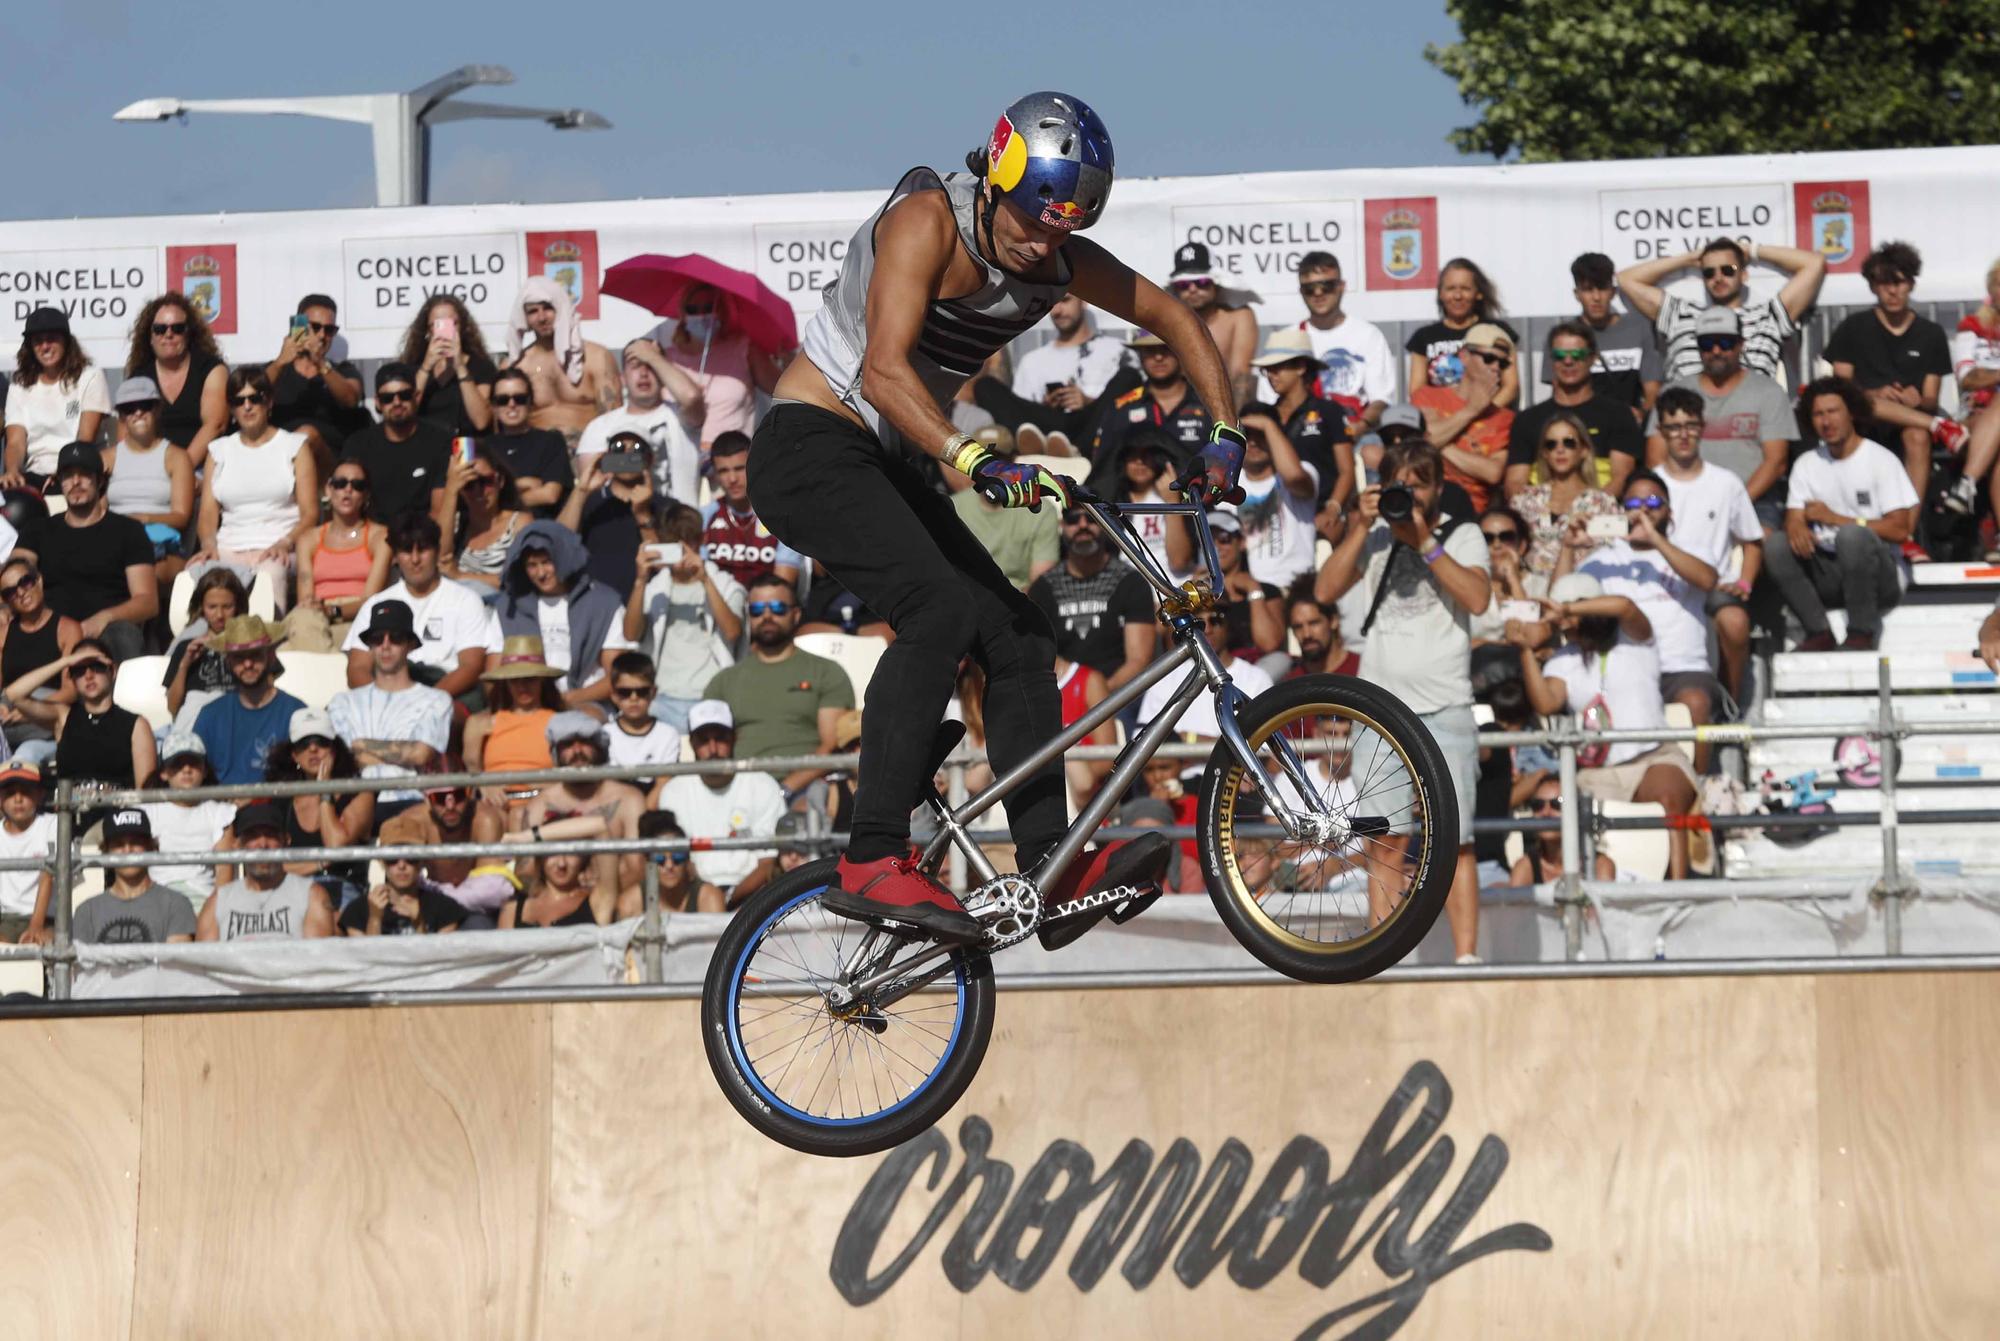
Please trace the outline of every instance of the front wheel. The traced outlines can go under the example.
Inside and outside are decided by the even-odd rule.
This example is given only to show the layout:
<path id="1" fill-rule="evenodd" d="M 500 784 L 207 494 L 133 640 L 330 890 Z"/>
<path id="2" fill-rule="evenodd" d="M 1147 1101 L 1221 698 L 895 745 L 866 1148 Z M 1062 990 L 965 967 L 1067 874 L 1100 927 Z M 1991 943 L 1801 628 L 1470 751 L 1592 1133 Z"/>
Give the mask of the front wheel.
<path id="1" fill-rule="evenodd" d="M 1217 744 L 1204 775 L 1199 800 L 1197 841 L 1207 887 L 1226 927 L 1259 961 L 1293 978 L 1323 984 L 1367 978 L 1401 961 L 1417 946 L 1442 910 L 1452 882 L 1458 849 L 1458 807 L 1445 759 L 1426 727 L 1388 691 L 1354 677 L 1322 674 L 1285 681 L 1241 706 L 1237 720 L 1260 765 L 1265 793 L 1251 787 L 1244 767 L 1225 742 Z M 1307 818 L 1311 830 L 1293 838 L 1274 820 L 1270 801 Z"/>
<path id="2" fill-rule="evenodd" d="M 818 896 L 835 881 L 836 860 L 825 858 L 776 878 L 739 908 L 716 946 L 704 983 L 701 1018 L 706 1053 L 712 1071 L 732 1105 L 761 1133 L 805 1154 L 857 1157 L 890 1148 L 933 1125 L 956 1102 L 976 1072 L 991 1036 L 995 991 L 987 956 L 973 949 L 933 955 L 929 943 L 897 938 L 822 909 Z M 843 987 L 872 978 L 880 985 L 847 1001 Z"/>

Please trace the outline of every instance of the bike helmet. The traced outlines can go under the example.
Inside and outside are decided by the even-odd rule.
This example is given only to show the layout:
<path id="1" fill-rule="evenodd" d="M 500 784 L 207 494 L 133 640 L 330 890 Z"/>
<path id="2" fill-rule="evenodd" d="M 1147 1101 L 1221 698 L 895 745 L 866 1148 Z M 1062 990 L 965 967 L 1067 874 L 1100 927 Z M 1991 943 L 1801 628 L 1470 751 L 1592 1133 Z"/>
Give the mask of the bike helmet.
<path id="1" fill-rule="evenodd" d="M 975 168 L 1007 199 L 1041 224 L 1071 232 L 1087 228 L 1098 219 L 1106 203 L 1113 180 L 1114 160 L 1111 138 L 1097 114 L 1081 100 L 1059 92 L 1045 91 L 1028 95 L 1012 103 L 999 117 L 983 156 L 974 151 Z"/>

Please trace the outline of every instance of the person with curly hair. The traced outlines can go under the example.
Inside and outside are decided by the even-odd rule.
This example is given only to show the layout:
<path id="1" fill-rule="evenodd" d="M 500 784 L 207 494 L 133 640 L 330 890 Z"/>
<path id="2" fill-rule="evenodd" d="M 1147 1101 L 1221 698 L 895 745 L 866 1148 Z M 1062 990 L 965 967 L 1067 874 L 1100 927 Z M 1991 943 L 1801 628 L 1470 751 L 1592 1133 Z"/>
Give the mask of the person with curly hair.
<path id="1" fill-rule="evenodd" d="M 1870 419 L 1858 426 L 1863 436 L 1900 451 L 1915 492 L 1924 497 L 1931 474 L 1933 442 L 1956 454 L 1966 443 L 1967 429 L 1943 411 L 1939 402 L 1942 380 L 1953 368 L 1949 337 L 1941 326 L 1915 312 L 1910 299 L 1923 265 L 1918 251 L 1907 242 L 1891 241 L 1877 246 L 1862 264 L 1862 274 L 1876 300 L 1874 307 L 1849 314 L 1835 329 L 1823 351 L 1836 376 L 1853 381 L 1869 399 Z M 1971 513 L 1977 501 L 1977 483 L 1961 474 L 1949 490 L 1957 511 Z"/>
<path id="2" fill-rule="evenodd" d="M 1408 385 L 1414 401 L 1418 388 L 1453 386 L 1463 379 L 1465 368 L 1458 354 L 1472 328 L 1486 322 L 1498 327 L 1518 349 L 1520 336 L 1501 316 L 1503 310 L 1498 291 L 1481 267 L 1468 258 L 1456 257 L 1446 262 L 1440 273 L 1435 297 L 1440 319 L 1420 327 L 1409 336 L 1404 347 L 1408 357 Z M 1503 373 L 1493 399 L 1500 406 L 1512 407 L 1518 399 L 1519 373 L 1511 368 Z"/>
<path id="3" fill-rule="evenodd" d="M 72 441 L 95 442 L 111 405 L 105 380 L 73 335 L 66 314 L 53 307 L 38 307 L 26 317 L 11 393 L 6 401 L 4 469 L 0 469 L 0 488 L 42 491 L 53 471 L 60 448 Z"/>
<path id="4" fill-rule="evenodd" d="M 227 396 L 228 369 L 200 312 L 185 295 L 171 290 L 151 300 L 134 321 L 124 376 L 148 376 L 162 393 L 158 427 L 160 437 L 183 448 L 197 471 L 206 464 L 210 442 L 227 431 L 230 417 Z"/>
<path id="5" fill-rule="evenodd" d="M 441 425 L 451 436 L 471 436 L 488 432 L 494 421 L 489 398 L 499 369 L 489 354 L 481 330 L 461 300 L 449 294 L 435 294 L 425 303 L 406 330 L 398 360 L 414 370 L 419 417 Z"/>

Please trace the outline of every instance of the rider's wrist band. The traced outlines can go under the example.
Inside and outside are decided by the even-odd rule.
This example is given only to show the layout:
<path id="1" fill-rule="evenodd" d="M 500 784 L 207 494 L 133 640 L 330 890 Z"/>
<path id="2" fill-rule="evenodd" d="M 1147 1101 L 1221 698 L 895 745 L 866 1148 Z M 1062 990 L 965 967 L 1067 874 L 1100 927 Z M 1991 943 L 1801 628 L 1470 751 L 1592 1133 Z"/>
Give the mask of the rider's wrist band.
<path id="1" fill-rule="evenodd" d="M 1423 552 L 1422 556 L 1427 565 L 1434 565 L 1436 561 L 1444 555 L 1445 551 L 1443 544 L 1440 542 Z"/>
<path id="2" fill-rule="evenodd" d="M 969 435 L 955 432 L 945 443 L 940 457 L 955 469 L 969 476 L 980 460 L 987 453 L 983 445 Z"/>

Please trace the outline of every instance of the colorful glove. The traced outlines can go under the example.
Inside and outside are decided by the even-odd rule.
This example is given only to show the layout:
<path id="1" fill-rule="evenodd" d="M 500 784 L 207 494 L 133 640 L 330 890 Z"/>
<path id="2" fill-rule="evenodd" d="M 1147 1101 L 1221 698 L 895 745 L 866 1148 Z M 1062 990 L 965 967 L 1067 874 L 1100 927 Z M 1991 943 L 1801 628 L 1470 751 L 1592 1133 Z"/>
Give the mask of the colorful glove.
<path id="1" fill-rule="evenodd" d="M 1246 438 L 1239 429 L 1218 422 L 1212 429 L 1208 442 L 1191 462 L 1187 470 L 1175 485 L 1184 495 L 1193 490 L 1203 503 L 1210 506 L 1229 501 L 1240 501 L 1243 495 L 1236 485 L 1246 451 Z"/>
<path id="2" fill-rule="evenodd" d="M 1010 461 L 969 438 L 955 439 L 945 457 L 947 462 L 969 478 L 975 491 L 999 507 L 1025 507 L 1038 512 L 1045 497 L 1067 510 L 1070 504 L 1068 481 L 1043 467 Z"/>

